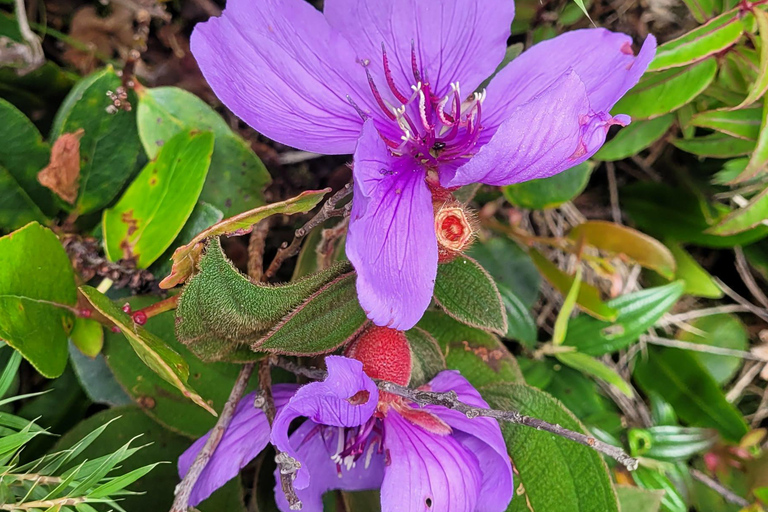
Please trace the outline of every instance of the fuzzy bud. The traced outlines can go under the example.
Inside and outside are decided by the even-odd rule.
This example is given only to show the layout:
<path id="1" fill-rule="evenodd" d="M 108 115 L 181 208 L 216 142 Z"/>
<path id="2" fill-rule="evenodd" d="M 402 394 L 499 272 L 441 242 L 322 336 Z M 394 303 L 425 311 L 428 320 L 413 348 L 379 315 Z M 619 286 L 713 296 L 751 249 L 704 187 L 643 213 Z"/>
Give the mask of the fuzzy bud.
<path id="1" fill-rule="evenodd" d="M 412 362 L 409 342 L 403 332 L 394 329 L 372 325 L 364 330 L 358 338 L 350 344 L 345 353 L 347 357 L 353 358 L 362 362 L 364 371 L 370 378 L 386 380 L 404 386 L 410 381 Z"/>
<path id="2" fill-rule="evenodd" d="M 435 228 L 438 245 L 438 262 L 443 263 L 451 261 L 458 255 L 466 250 L 474 240 L 475 230 L 464 206 L 457 202 L 453 202 L 440 206 L 435 213 Z"/>

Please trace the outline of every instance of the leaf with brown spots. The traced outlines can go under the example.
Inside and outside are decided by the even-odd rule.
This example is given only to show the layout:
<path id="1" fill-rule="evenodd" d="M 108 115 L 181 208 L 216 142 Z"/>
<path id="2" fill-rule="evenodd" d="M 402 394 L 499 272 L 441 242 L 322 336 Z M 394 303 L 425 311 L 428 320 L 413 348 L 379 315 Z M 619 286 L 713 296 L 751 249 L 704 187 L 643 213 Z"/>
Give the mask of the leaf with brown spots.
<path id="1" fill-rule="evenodd" d="M 79 187 L 80 163 L 80 141 L 85 131 L 81 128 L 73 133 L 63 133 L 54 143 L 51 150 L 50 163 L 38 173 L 37 178 L 40 183 L 51 190 L 70 204 L 75 204 Z"/>

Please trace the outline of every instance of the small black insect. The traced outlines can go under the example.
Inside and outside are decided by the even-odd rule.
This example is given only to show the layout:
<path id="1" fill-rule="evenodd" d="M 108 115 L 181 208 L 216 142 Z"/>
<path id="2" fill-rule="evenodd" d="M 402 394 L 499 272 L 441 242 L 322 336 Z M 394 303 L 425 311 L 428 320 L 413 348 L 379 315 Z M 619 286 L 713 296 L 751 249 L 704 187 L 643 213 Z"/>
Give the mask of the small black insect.
<path id="1" fill-rule="evenodd" d="M 446 144 L 447 143 L 438 141 L 439 142 L 435 142 L 431 149 L 434 151 L 438 151 L 443 150 L 446 146 Z"/>

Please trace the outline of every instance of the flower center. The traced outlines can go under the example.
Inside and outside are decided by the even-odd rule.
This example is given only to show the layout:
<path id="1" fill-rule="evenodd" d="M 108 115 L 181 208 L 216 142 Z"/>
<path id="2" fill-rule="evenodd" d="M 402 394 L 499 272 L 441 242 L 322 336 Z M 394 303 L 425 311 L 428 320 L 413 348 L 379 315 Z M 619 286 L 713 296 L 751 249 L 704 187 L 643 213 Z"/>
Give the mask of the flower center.
<path id="1" fill-rule="evenodd" d="M 378 106 L 387 118 L 397 125 L 401 135 L 399 141 L 389 139 L 382 134 L 382 138 L 394 154 L 402 155 L 409 154 L 425 166 L 436 166 L 442 162 L 447 162 L 465 155 L 473 149 L 477 142 L 481 129 L 482 104 L 486 95 L 485 91 L 474 93 L 462 101 L 459 82 L 451 83 L 451 90 L 443 97 L 435 96 L 427 77 L 423 77 L 418 62 L 415 45 L 412 41 L 411 48 L 411 72 L 415 81 L 410 86 L 410 91 L 402 92 L 395 82 L 384 44 L 382 44 L 382 60 L 386 89 L 379 87 L 371 74 L 368 60 L 361 62 L 366 72 L 369 86 Z M 382 89 L 394 98 L 394 103 L 383 97 Z M 349 99 L 363 119 L 368 117 Z"/>

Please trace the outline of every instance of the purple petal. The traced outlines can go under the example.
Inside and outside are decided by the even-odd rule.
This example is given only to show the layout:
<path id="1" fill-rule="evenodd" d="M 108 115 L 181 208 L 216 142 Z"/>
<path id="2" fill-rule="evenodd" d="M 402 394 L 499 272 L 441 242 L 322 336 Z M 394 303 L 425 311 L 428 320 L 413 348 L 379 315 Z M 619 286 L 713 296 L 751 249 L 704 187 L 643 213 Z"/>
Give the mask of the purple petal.
<path id="1" fill-rule="evenodd" d="M 350 470 L 343 465 L 338 467 L 330 458 L 337 452 L 340 428 L 321 426 L 311 421 L 305 421 L 290 437 L 291 443 L 311 477 L 308 488 L 295 490 L 303 505 L 302 512 L 323 512 L 322 496 L 325 492 L 336 489 L 354 491 L 377 489 L 381 486 L 384 470 L 384 453 L 377 453 L 377 444 L 372 449 L 370 444 L 366 446 L 365 453 Z M 276 483 L 275 494 L 278 507 L 284 512 L 289 512 L 290 509 L 280 484 L 280 475 L 276 469 L 275 474 Z"/>
<path id="2" fill-rule="evenodd" d="M 400 330 L 407 330 L 416 324 L 431 301 L 437 269 L 437 243 L 434 228 L 434 217 L 431 194 L 425 182 L 425 173 L 411 157 L 392 157 L 370 120 L 365 125 L 354 156 L 354 198 L 346 245 L 346 253 L 358 273 L 357 286 L 359 301 L 368 316 L 376 325 L 387 326 Z"/>
<path id="3" fill-rule="evenodd" d="M 378 390 L 375 383 L 364 373 L 362 363 L 356 360 L 338 356 L 329 356 L 325 359 L 329 376 L 324 381 L 311 383 L 301 387 L 282 410 L 278 412 L 273 424 L 272 443 L 279 449 L 303 463 L 293 445 L 289 441 L 288 431 L 292 421 L 299 417 L 306 417 L 315 422 L 324 425 L 343 427 L 357 426 L 366 422 L 372 415 L 378 405 Z M 296 474 L 294 485 L 298 490 L 309 486 L 310 476 L 306 468 L 302 467 Z"/>
<path id="4" fill-rule="evenodd" d="M 431 433 L 407 421 L 391 408 L 384 420 L 385 438 L 385 448 L 389 455 L 390 465 L 386 467 L 381 490 L 382 510 L 387 511 L 420 512 L 426 510 L 449 512 L 485 511 L 478 507 L 478 495 L 481 489 L 482 475 L 477 457 L 451 435 L 442 436 Z"/>
<path id="5" fill-rule="evenodd" d="M 477 456 L 482 474 L 482 483 L 476 510 L 486 512 L 504 512 L 513 496 L 513 473 L 508 453 L 498 422 L 490 418 L 480 417 L 471 419 L 457 411 L 433 405 L 429 405 L 424 408 L 446 422 L 454 431 L 453 436 L 472 453 Z M 437 392 L 445 392 L 453 390 L 461 401 L 476 407 L 488 408 L 488 405 L 470 383 L 456 371 L 442 371 L 429 384 L 430 389 Z"/>
<path id="6" fill-rule="evenodd" d="M 609 127 L 614 124 L 625 124 L 630 120 L 625 116 L 612 117 L 606 113 L 596 113 L 591 109 L 584 85 L 574 70 L 569 70 L 546 90 L 528 102 L 514 109 L 507 120 L 498 129 L 489 142 L 478 151 L 468 162 L 453 173 L 445 172 L 441 173 L 441 182 L 444 186 L 453 187 L 479 182 L 491 185 L 505 185 L 552 176 L 584 161 L 595 153 L 604 142 Z"/>
<path id="7" fill-rule="evenodd" d="M 200 475 L 191 493 L 189 503 L 193 507 L 209 497 L 212 493 L 237 475 L 241 469 L 257 456 L 267 445 L 270 435 L 270 426 L 262 409 L 254 407 L 255 391 L 241 399 L 236 408 L 231 422 L 212 456 Z M 210 435 L 210 432 L 197 440 L 179 457 L 178 466 L 180 478 L 184 477 Z M 272 387 L 276 408 L 281 409 L 296 391 L 297 385 L 279 384 Z"/>
<path id="8" fill-rule="evenodd" d="M 407 96 L 411 93 L 410 86 L 416 84 L 411 65 L 412 41 L 416 46 L 416 54 L 423 80 L 430 83 L 433 92 L 442 98 L 450 89 L 450 83 L 459 81 L 465 94 L 469 94 L 494 71 L 503 58 L 514 12 L 514 3 L 510 0 L 445 0 L 435 1 L 413 0 L 325 0 L 325 16 L 331 25 L 347 37 L 361 59 L 370 60 L 370 68 L 382 88 L 387 89 L 382 63 L 382 43 L 385 47 L 393 77 L 401 93 Z"/>
<path id="9" fill-rule="evenodd" d="M 629 36 L 599 28 L 572 31 L 535 45 L 514 60 L 495 76 L 487 90 L 487 99 L 483 113 L 483 126 L 491 131 L 512 115 L 512 111 L 540 94 L 570 69 L 576 72 L 584 84 L 591 109 L 596 112 L 608 112 L 627 91 L 637 83 L 655 55 L 656 43 L 654 36 L 649 35 L 636 57 L 631 49 L 632 40 Z"/>
<path id="10" fill-rule="evenodd" d="M 353 152 L 363 121 L 346 99 L 349 94 L 366 110 L 377 111 L 367 107 L 366 101 L 372 98 L 360 65 L 353 50 L 345 38 L 332 29 L 322 14 L 304 0 L 229 0 L 222 16 L 197 25 L 191 37 L 191 49 L 205 77 L 216 94 L 229 109 L 258 131 L 277 141 L 300 149 L 328 154 L 345 154 Z"/>

